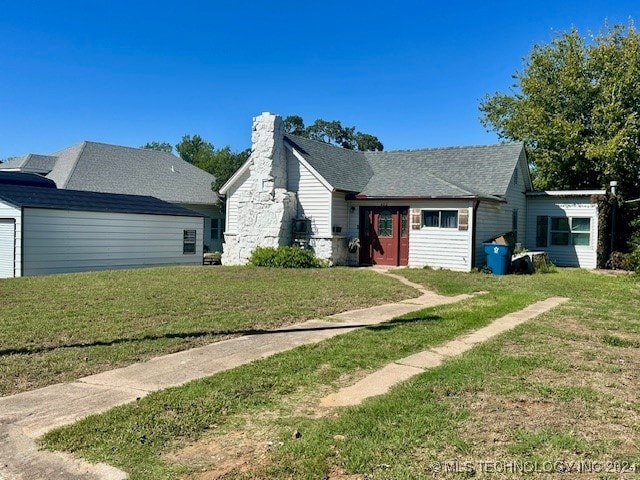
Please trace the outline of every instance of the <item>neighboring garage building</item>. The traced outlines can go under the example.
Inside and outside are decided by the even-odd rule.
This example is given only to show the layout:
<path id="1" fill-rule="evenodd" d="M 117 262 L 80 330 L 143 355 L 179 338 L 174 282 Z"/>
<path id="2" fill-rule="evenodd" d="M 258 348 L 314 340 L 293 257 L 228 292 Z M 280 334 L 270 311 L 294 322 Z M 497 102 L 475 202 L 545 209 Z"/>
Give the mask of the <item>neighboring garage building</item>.
<path id="1" fill-rule="evenodd" d="M 95 270 L 178 264 L 201 264 L 204 217 L 198 213 L 152 197 L 55 189 L 53 183 L 32 174 L 11 174 L 3 172 L 0 176 L 0 278 Z"/>

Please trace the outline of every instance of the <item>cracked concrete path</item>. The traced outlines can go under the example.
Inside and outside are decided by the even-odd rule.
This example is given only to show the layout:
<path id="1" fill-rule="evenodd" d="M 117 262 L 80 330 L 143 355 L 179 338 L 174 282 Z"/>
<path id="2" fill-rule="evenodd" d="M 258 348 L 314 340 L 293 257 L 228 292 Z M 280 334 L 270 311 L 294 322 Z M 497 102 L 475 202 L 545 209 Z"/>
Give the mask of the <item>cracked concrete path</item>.
<path id="1" fill-rule="evenodd" d="M 124 472 L 103 464 L 93 465 L 64 454 L 37 450 L 34 440 L 54 428 L 74 422 L 89 415 L 103 412 L 113 407 L 133 401 L 154 391 L 178 385 L 223 371 L 303 345 L 313 343 L 360 328 L 375 325 L 408 313 L 430 307 L 457 302 L 471 297 L 471 295 L 441 296 L 384 269 L 374 269 L 380 273 L 388 275 L 418 290 L 421 295 L 404 301 L 336 314 L 321 320 L 312 320 L 289 327 L 251 334 L 156 358 L 126 367 L 85 377 L 70 383 L 53 385 L 40 389 L 0 398 L 0 480 L 72 479 L 93 480 L 119 480 L 127 477 Z"/>
<path id="2" fill-rule="evenodd" d="M 570 299 L 562 297 L 553 297 L 537 302 L 519 311 L 511 313 L 495 320 L 488 325 L 473 332 L 463 335 L 444 344 L 412 355 L 396 361 L 367 376 L 353 385 L 344 388 L 320 400 L 321 407 L 333 407 L 357 405 L 367 398 L 386 393 L 393 386 L 427 370 L 441 365 L 444 360 L 461 354 L 472 348 L 479 343 L 486 341 L 552 309 Z"/>

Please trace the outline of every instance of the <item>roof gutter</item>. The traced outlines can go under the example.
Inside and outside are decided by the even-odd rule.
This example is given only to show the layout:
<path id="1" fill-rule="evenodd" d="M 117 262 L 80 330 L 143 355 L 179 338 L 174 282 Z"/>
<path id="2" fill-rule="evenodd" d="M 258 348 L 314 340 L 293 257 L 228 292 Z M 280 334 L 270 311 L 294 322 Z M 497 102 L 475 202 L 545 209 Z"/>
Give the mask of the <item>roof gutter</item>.
<path id="1" fill-rule="evenodd" d="M 475 195 L 443 196 L 370 196 L 363 194 L 349 193 L 345 196 L 347 200 L 361 200 L 384 201 L 408 201 L 431 200 L 475 200 L 492 201 L 498 203 L 506 203 L 506 200 L 498 197 L 486 197 Z"/>

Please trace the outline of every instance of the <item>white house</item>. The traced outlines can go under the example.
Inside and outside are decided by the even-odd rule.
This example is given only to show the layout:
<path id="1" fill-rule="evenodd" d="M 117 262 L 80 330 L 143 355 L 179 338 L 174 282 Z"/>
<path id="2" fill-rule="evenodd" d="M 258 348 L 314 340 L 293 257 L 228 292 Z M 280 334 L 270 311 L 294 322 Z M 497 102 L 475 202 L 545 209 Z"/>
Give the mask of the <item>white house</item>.
<path id="1" fill-rule="evenodd" d="M 77 190 L 132 195 L 152 196 L 170 203 L 199 212 L 205 217 L 204 235 L 198 239 L 212 251 L 222 251 L 222 233 L 224 229 L 224 214 L 216 194 L 212 189 L 214 176 L 167 152 L 85 141 L 49 155 L 30 154 L 0 164 L 0 171 L 32 173 L 43 175 L 54 181 L 59 189 Z"/>
<path id="2" fill-rule="evenodd" d="M 144 196 L 122 195 L 58 189 L 31 174 L 0 172 L 0 278 L 94 270 L 177 264 L 202 264 L 202 242 L 204 217 L 198 213 L 152 197 Z M 8 178 L 12 175 L 19 176 L 19 180 Z"/>
<path id="3" fill-rule="evenodd" d="M 593 268 L 595 264 L 592 255 L 597 243 L 597 213 L 591 199 L 592 192 L 578 192 L 574 200 L 589 221 L 574 214 L 573 208 L 557 206 L 556 210 L 536 213 L 536 208 L 551 207 L 556 196 L 534 194 L 525 149 L 522 143 L 382 152 L 358 152 L 284 133 L 282 118 L 269 113 L 254 118 L 251 157 L 219 191 L 226 196 L 226 224 L 223 265 L 245 264 L 255 246 L 289 245 L 294 241 L 310 244 L 318 256 L 335 264 L 431 266 L 466 271 L 485 264 L 483 241 L 506 232 L 514 232 L 517 241 L 530 249 L 546 249 L 562 264 Z M 536 241 L 536 218 L 545 215 L 549 220 L 547 247 Z M 569 243 L 559 249 L 560 231 L 551 229 L 568 225 L 576 232 L 569 235 Z M 359 239 L 360 248 L 353 252 L 348 250 L 354 239 Z M 588 224 L 591 234 L 579 235 Z M 566 220 L 553 220 L 562 214 Z"/>

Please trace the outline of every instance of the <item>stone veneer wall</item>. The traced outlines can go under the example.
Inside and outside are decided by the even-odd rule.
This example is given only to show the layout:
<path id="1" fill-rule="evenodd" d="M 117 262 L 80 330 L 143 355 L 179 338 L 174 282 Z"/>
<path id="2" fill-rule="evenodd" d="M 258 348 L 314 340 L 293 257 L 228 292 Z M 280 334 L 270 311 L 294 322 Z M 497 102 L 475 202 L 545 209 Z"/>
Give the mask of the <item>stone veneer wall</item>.
<path id="1" fill-rule="evenodd" d="M 295 193 L 287 191 L 286 160 L 283 140 L 284 126 L 281 117 L 266 112 L 254 118 L 252 133 L 252 151 L 250 156 L 249 179 L 249 188 L 236 191 L 227 201 L 237 202 L 238 208 L 237 231 L 225 235 L 222 259 L 223 265 L 242 265 L 247 263 L 252 251 L 258 246 L 273 247 L 291 244 L 291 221 L 296 216 L 297 204 Z"/>

